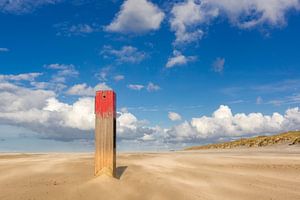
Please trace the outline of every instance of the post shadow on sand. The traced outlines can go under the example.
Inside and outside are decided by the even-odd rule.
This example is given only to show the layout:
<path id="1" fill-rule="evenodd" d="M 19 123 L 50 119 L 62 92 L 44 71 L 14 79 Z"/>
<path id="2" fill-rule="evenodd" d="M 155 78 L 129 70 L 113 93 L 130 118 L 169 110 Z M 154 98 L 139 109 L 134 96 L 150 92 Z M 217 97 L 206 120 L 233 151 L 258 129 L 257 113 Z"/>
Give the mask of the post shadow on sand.
<path id="1" fill-rule="evenodd" d="M 115 177 L 118 179 L 121 179 L 121 177 L 127 168 L 129 166 L 118 166 L 116 169 Z"/>

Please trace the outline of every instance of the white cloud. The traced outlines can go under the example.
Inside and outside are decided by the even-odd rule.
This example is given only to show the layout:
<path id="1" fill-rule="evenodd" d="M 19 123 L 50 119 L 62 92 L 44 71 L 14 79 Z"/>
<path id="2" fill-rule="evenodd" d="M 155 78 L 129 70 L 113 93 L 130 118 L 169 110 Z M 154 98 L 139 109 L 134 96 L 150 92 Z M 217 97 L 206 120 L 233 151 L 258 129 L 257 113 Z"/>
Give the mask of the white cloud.
<path id="1" fill-rule="evenodd" d="M 161 89 L 159 85 L 155 85 L 154 83 L 150 82 L 149 84 L 148 82 L 147 89 L 149 92 L 156 91 L 160 90 Z"/>
<path id="2" fill-rule="evenodd" d="M 0 48 L 0 52 L 8 52 L 10 50 L 7 48 Z"/>
<path id="3" fill-rule="evenodd" d="M 156 127 L 151 127 L 147 126 L 147 122 L 142 120 L 138 120 L 133 114 L 126 111 L 124 112 L 120 112 L 118 117 L 117 120 L 117 130 L 119 139 L 124 140 L 136 140 L 149 141 L 153 141 L 154 139 L 158 139 L 158 135 L 160 135 L 160 129 Z"/>
<path id="4" fill-rule="evenodd" d="M 130 84 L 126 87 L 130 88 L 128 89 L 137 90 L 139 91 L 145 88 L 148 92 L 152 92 L 157 91 L 161 89 L 160 86 L 155 84 L 151 82 L 149 82 L 148 85 L 145 86 L 140 84 Z"/>
<path id="5" fill-rule="evenodd" d="M 38 77 L 42 75 L 42 73 L 25 73 L 23 74 L 12 75 L 10 74 L 11 75 L 6 75 L 0 74 L 0 81 L 33 81 Z"/>
<path id="6" fill-rule="evenodd" d="M 90 25 L 86 24 L 76 24 L 78 25 L 73 25 L 69 28 L 69 32 L 73 34 L 91 33 L 95 31 Z"/>
<path id="7" fill-rule="evenodd" d="M 117 129 L 118 139 L 123 141 L 127 140 L 147 143 L 154 142 L 156 146 L 168 144 L 173 144 L 185 142 L 215 141 L 221 138 L 265 134 L 300 129 L 300 111 L 299 107 L 287 109 L 284 114 L 274 113 L 271 115 L 265 115 L 261 113 L 241 113 L 233 114 L 229 107 L 222 105 L 210 116 L 203 116 L 195 118 L 168 129 L 163 129 L 159 126 L 153 127 L 149 126 L 145 120 L 139 120 L 133 113 L 129 113 L 127 109 L 121 109 L 117 117 Z M 38 133 L 39 137 L 60 140 L 89 139 L 93 133 L 94 123 L 94 98 L 88 97 L 80 98 L 71 103 L 66 103 L 61 101 L 54 91 L 45 89 L 41 89 L 29 88 L 12 83 L 6 82 L 0 82 L 0 124 L 12 125 L 25 128 Z M 89 95 L 82 92 L 86 90 L 94 94 L 93 88 L 81 83 L 82 87 L 72 92 L 82 95 Z M 178 120 L 181 118 L 179 114 L 170 112 L 168 117 L 172 120 Z M 95 88 L 104 86 L 100 84 Z"/>
<path id="8" fill-rule="evenodd" d="M 108 67 L 103 67 L 100 71 L 100 72 L 96 74 L 96 77 L 101 81 L 107 81 L 107 78 L 112 68 L 111 66 L 106 66 Z"/>
<path id="9" fill-rule="evenodd" d="M 83 84 L 77 84 L 73 86 L 67 90 L 66 94 L 78 96 L 95 96 L 95 92 L 98 90 L 111 90 L 111 88 L 110 87 L 105 84 L 107 83 L 101 83 L 97 85 L 93 88 L 92 87 L 87 85 L 86 83 L 81 83 Z"/>
<path id="10" fill-rule="evenodd" d="M 53 75 L 51 81 L 57 83 L 65 83 L 67 78 L 72 77 L 77 77 L 79 74 L 80 73 L 76 70 L 74 65 L 72 64 L 67 65 L 65 64 L 60 64 L 56 63 L 54 64 L 44 65 L 44 67 L 48 69 L 57 70 L 56 74 Z"/>
<path id="11" fill-rule="evenodd" d="M 127 113 L 128 112 L 128 108 L 127 107 L 123 107 L 119 110 L 122 112 L 126 112 Z"/>
<path id="12" fill-rule="evenodd" d="M 142 51 L 139 51 L 136 47 L 130 46 L 124 46 L 118 50 L 119 49 L 114 49 L 110 46 L 104 46 L 101 52 L 101 53 L 104 57 L 105 58 L 111 58 L 109 57 L 115 58 L 118 63 L 139 63 L 146 58 L 146 53 Z"/>
<path id="13" fill-rule="evenodd" d="M 141 140 L 146 141 L 153 141 L 157 139 L 152 135 L 146 134 L 145 134 L 144 135 L 141 139 Z"/>
<path id="14" fill-rule="evenodd" d="M 177 143 L 180 142 L 187 142 L 192 141 L 197 139 L 197 133 L 195 129 L 196 128 L 193 128 L 189 122 L 185 121 L 184 122 L 178 125 L 171 128 L 171 129 L 164 131 L 166 132 L 166 136 L 165 140 L 169 142 Z"/>
<path id="15" fill-rule="evenodd" d="M 122 133 L 125 132 L 125 129 L 130 129 L 134 131 L 135 129 L 136 131 L 137 125 L 138 120 L 137 119 L 133 114 L 129 113 L 121 113 L 119 117 L 117 118 L 119 119 L 118 124 L 120 128 L 120 130 L 118 130 Z"/>
<path id="16" fill-rule="evenodd" d="M 42 109 L 41 108 L 47 104 L 45 102 L 48 98 L 55 97 L 55 93 L 51 91 L 43 90 L 33 90 L 19 86 L 16 85 L 11 83 L 5 82 L 0 82 L 0 113 L 29 110 L 32 108 Z"/>
<path id="17" fill-rule="evenodd" d="M 61 83 L 52 82 L 48 81 L 46 82 L 32 81 L 31 80 L 30 85 L 34 87 L 34 89 L 43 89 L 52 90 L 58 93 L 65 89 L 67 86 L 65 84 Z"/>
<path id="18" fill-rule="evenodd" d="M 64 103 L 61 102 L 55 98 L 50 98 L 48 99 L 47 100 L 47 105 L 44 107 L 42 112 L 48 112 L 52 114 L 55 114 L 54 119 L 49 118 L 46 122 L 49 122 L 49 120 L 55 120 L 59 123 L 57 124 L 62 127 L 73 128 L 86 131 L 91 130 L 94 128 L 94 115 L 92 114 L 94 111 L 94 99 L 92 98 L 81 98 L 71 105 Z"/>
<path id="19" fill-rule="evenodd" d="M 93 134 L 95 113 L 94 112 L 94 98 L 87 97 L 77 99 L 74 103 L 70 104 L 62 102 L 57 98 L 55 92 L 47 90 L 39 90 L 16 85 L 11 83 L 0 83 L 0 124 L 12 125 L 14 126 L 23 127 L 38 133 L 39 137 L 60 140 L 70 140 L 88 138 Z M 147 126 L 147 122 L 138 119 L 131 113 L 125 110 L 118 113 L 117 122 L 117 128 L 118 140 L 146 140 L 150 141 L 152 134 L 157 134 L 157 128 L 154 128 Z"/>
<path id="20" fill-rule="evenodd" d="M 213 62 L 212 66 L 214 71 L 219 73 L 223 72 L 224 68 L 225 60 L 225 58 L 215 58 L 217 59 Z"/>
<path id="21" fill-rule="evenodd" d="M 245 0 L 241 1 L 227 0 L 220 1 L 216 0 L 208 0 L 204 2 L 213 7 L 217 7 L 220 11 L 227 15 L 230 21 L 235 25 L 241 28 L 251 28 L 255 26 L 260 25 L 267 24 L 271 26 L 283 26 L 286 22 L 286 14 L 289 10 L 293 9 L 300 10 L 300 2 L 297 0 L 253 0 L 249 1 Z"/>
<path id="22" fill-rule="evenodd" d="M 161 23 L 164 18 L 164 13 L 154 4 L 147 0 L 125 0 L 118 14 L 116 15 L 114 20 L 107 26 L 105 28 L 106 31 L 114 32 L 127 33 L 142 33 L 150 31 L 159 29 Z"/>
<path id="23" fill-rule="evenodd" d="M 77 84 L 73 86 L 66 91 L 66 94 L 72 95 L 85 96 L 91 96 L 95 95 L 95 91 L 94 88 L 93 88 L 89 86 L 85 83 L 81 84 Z"/>
<path id="24" fill-rule="evenodd" d="M 201 39 L 203 35 L 203 31 L 199 28 L 195 28 L 196 25 L 207 20 L 205 14 L 205 12 L 201 12 L 201 5 L 195 1 L 193 0 L 186 0 L 186 1 L 178 3 L 176 3 L 173 7 L 171 11 L 172 16 L 170 20 L 171 30 L 175 31 L 176 38 L 175 43 L 187 43 Z M 211 14 L 217 15 L 217 13 L 213 13 Z"/>
<path id="25" fill-rule="evenodd" d="M 48 69 L 61 70 L 67 69 L 71 67 L 75 67 L 72 65 L 60 64 L 56 63 L 54 64 L 44 65 L 44 67 Z"/>
<path id="26" fill-rule="evenodd" d="M 22 14 L 29 13 L 40 7 L 47 5 L 53 5 L 63 1 L 61 0 L 0 0 L 0 11 L 2 12 L 16 14 Z"/>
<path id="27" fill-rule="evenodd" d="M 138 91 L 144 88 L 144 86 L 143 85 L 135 84 L 129 84 L 127 87 L 130 89 L 134 90 L 138 90 Z"/>
<path id="28" fill-rule="evenodd" d="M 167 64 L 166 62 L 166 67 L 169 68 L 175 67 L 176 66 L 185 65 L 189 62 L 193 61 L 197 58 L 194 56 L 185 56 L 181 54 L 182 53 L 176 50 L 174 50 L 173 53 L 173 57 L 171 57 L 169 58 Z"/>
<path id="29" fill-rule="evenodd" d="M 56 27 L 57 31 L 56 35 L 59 36 L 69 36 L 67 37 L 74 36 L 84 36 L 91 33 L 99 31 L 98 25 L 96 24 L 88 24 L 82 23 L 70 25 L 68 22 L 62 22 L 64 23 L 55 24 L 54 27 L 55 29 Z"/>
<path id="30" fill-rule="evenodd" d="M 206 139 L 210 138 L 231 137 L 251 135 L 255 135 L 275 133 L 292 130 L 296 130 L 300 129 L 300 110 L 298 107 L 287 109 L 284 115 L 275 112 L 271 115 L 264 115 L 261 113 L 251 113 L 247 114 L 243 113 L 232 114 L 231 109 L 227 106 L 221 105 L 212 115 L 211 117 L 203 116 L 198 118 L 194 118 L 189 122 L 184 122 L 184 123 L 174 127 L 167 131 L 172 140 L 177 141 L 188 141 Z"/>
<path id="31" fill-rule="evenodd" d="M 120 81 L 124 79 L 126 77 L 123 75 L 116 75 L 116 77 L 115 75 L 113 79 L 116 81 Z"/>
<path id="32" fill-rule="evenodd" d="M 242 29 L 255 27 L 265 25 L 272 27 L 278 27 L 286 24 L 286 15 L 289 10 L 300 10 L 300 4 L 299 0 L 243 0 L 239 1 L 233 0 L 186 0 L 183 2 L 175 3 L 171 11 L 172 16 L 170 19 L 171 30 L 175 32 L 176 39 L 174 44 L 184 44 L 196 41 L 202 38 L 205 27 L 207 27 L 213 19 L 220 17 L 226 17 L 230 21 L 232 25 L 236 26 Z"/>
<path id="33" fill-rule="evenodd" d="M 181 115 L 175 112 L 169 112 L 168 114 L 168 118 L 173 121 L 177 121 L 181 120 Z"/>
<path id="34" fill-rule="evenodd" d="M 112 90 L 112 88 L 107 85 L 105 84 L 107 83 L 102 83 L 98 84 L 94 87 L 95 91 L 100 90 Z"/>

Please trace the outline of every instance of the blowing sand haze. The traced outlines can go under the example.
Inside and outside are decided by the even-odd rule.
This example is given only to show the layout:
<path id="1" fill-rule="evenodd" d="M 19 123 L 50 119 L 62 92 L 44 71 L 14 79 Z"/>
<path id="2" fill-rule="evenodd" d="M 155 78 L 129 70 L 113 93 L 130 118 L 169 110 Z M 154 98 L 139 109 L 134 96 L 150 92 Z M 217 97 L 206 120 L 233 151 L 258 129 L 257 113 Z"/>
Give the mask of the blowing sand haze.
<path id="1" fill-rule="evenodd" d="M 155 199 L 176 199 L 180 200 L 185 199 L 214 200 L 212 199 L 245 200 L 261 199 L 270 200 L 300 200 L 300 148 L 286 148 L 280 149 L 273 148 L 246 150 L 210 150 L 163 153 L 122 153 L 117 156 L 117 179 L 106 176 L 94 177 L 93 155 L 87 154 L 0 154 L 0 200 L 54 200 L 93 200 L 122 199 L 126 200 Z"/>

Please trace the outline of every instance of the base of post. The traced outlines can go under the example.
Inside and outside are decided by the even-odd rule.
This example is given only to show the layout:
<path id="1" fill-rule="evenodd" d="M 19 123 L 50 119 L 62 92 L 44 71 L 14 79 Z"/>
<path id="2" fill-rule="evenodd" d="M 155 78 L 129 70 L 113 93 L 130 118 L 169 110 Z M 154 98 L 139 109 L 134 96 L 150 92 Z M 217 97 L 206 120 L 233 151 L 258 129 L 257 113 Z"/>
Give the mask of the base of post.
<path id="1" fill-rule="evenodd" d="M 111 177 L 115 177 L 115 174 L 113 170 L 109 168 L 105 167 L 99 171 L 95 172 L 95 176 L 97 176 L 106 175 Z"/>

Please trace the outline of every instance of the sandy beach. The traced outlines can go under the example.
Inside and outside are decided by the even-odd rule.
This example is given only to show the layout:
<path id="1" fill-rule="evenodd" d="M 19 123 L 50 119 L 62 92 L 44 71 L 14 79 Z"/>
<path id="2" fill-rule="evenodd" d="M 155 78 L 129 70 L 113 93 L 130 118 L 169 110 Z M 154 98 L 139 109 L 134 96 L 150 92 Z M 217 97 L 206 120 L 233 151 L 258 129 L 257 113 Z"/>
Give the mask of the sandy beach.
<path id="1" fill-rule="evenodd" d="M 155 153 L 120 153 L 117 157 L 117 172 L 118 178 L 112 178 L 104 176 L 94 177 L 93 170 L 93 153 L 82 153 L 16 154 L 0 153 L 0 200 L 64 200 L 125 199 L 181 199 L 231 199 L 266 199 L 270 200 L 283 199 L 295 200 L 300 198 L 300 147 L 291 148 L 274 148 L 234 150 L 213 150 Z"/>

